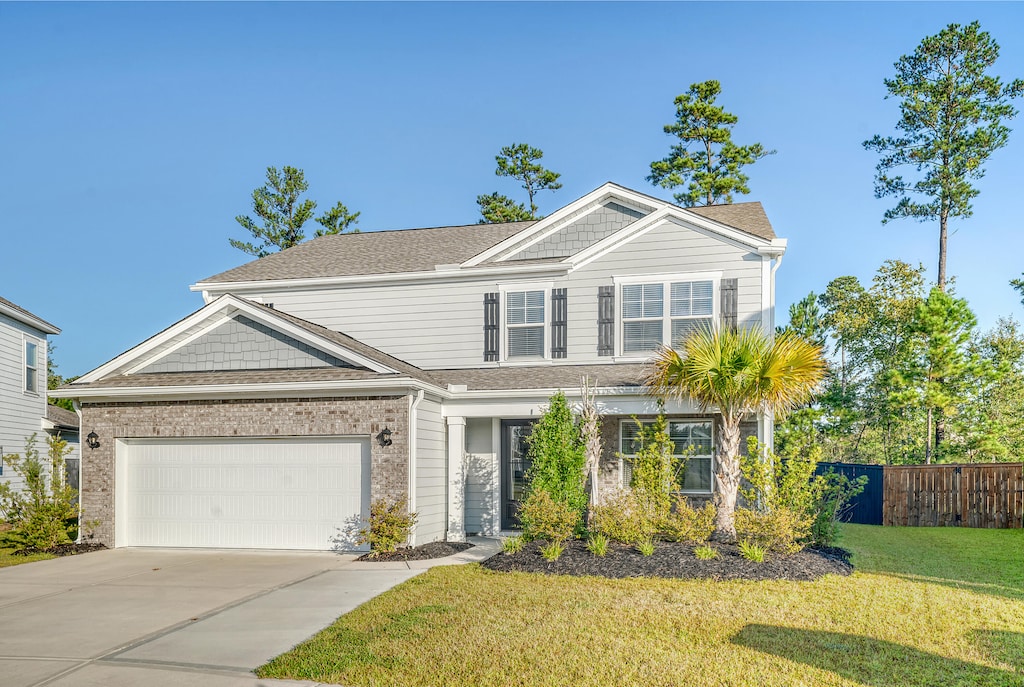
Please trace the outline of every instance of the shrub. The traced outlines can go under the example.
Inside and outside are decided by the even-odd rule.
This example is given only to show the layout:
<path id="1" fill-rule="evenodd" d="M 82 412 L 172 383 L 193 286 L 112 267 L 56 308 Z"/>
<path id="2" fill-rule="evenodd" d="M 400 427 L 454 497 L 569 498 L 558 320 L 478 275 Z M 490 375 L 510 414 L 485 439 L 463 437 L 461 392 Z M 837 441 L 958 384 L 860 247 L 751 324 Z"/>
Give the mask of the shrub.
<path id="1" fill-rule="evenodd" d="M 630 486 L 638 502 L 645 512 L 651 513 L 656 518 L 663 518 L 668 515 L 672 504 L 672 494 L 680 489 L 677 476 L 679 466 L 677 458 L 673 455 L 675 447 L 668 433 L 668 424 L 664 415 L 659 415 L 653 423 L 646 425 L 633 418 L 638 427 L 638 439 L 640 446 L 631 460 L 632 472 Z"/>
<path id="2" fill-rule="evenodd" d="M 593 532 L 602 534 L 614 541 L 629 544 L 633 544 L 652 537 L 657 533 L 659 525 L 658 521 L 643 510 L 634 493 L 629 491 L 620 491 L 608 497 L 601 505 L 593 507 L 591 517 L 591 528 Z"/>
<path id="3" fill-rule="evenodd" d="M 711 502 L 706 503 L 701 509 L 694 509 L 689 505 L 685 496 L 678 496 L 674 510 L 665 518 L 662 524 L 662 531 L 665 538 L 671 541 L 684 542 L 695 544 L 706 542 L 714 531 L 715 508 Z"/>
<path id="4" fill-rule="evenodd" d="M 502 549 L 505 554 L 512 554 L 519 553 L 523 548 L 525 543 L 523 537 L 516 535 L 518 536 L 507 537 L 502 540 Z"/>
<path id="5" fill-rule="evenodd" d="M 565 396 L 561 391 L 551 398 L 547 409 L 533 427 L 528 440 L 528 456 L 531 462 L 528 472 L 528 496 L 539 491 L 545 492 L 556 502 L 565 504 L 579 515 L 577 527 L 581 527 L 588 499 L 585 487 L 586 452 L 583 440 Z"/>
<path id="6" fill-rule="evenodd" d="M 66 480 L 65 459 L 71 450 L 66 441 L 57 435 L 48 438 L 48 465 L 44 463 L 35 447 L 36 435 L 32 434 L 26 441 L 25 455 L 5 454 L 5 463 L 24 480 L 24 488 L 16 492 L 7 481 L 0 485 L 0 511 L 11 527 L 0 535 L 0 543 L 16 550 L 37 549 L 44 550 L 72 541 L 69 532 L 77 528 L 78 506 L 75 502 L 77 491 L 68 485 Z"/>
<path id="7" fill-rule="evenodd" d="M 719 557 L 719 551 L 710 545 L 703 545 L 695 548 L 694 551 L 694 555 L 701 560 L 711 560 Z"/>
<path id="8" fill-rule="evenodd" d="M 529 540 L 540 539 L 550 542 L 563 542 L 572 537 L 576 530 L 581 525 L 582 513 L 563 501 L 557 501 L 545 490 L 532 490 L 521 506 L 519 516 L 524 537 Z"/>
<path id="9" fill-rule="evenodd" d="M 587 549 L 596 556 L 601 557 L 606 556 L 608 545 L 608 539 L 604 534 L 596 533 L 589 536 L 587 543 Z"/>
<path id="10" fill-rule="evenodd" d="M 735 516 L 735 525 L 738 538 L 752 543 L 767 550 L 788 554 L 794 553 L 803 548 L 803 541 L 809 537 L 812 520 L 807 514 L 788 508 L 778 507 L 772 511 L 766 512 L 744 509 L 737 509 Z"/>
<path id="11" fill-rule="evenodd" d="M 564 551 L 564 544 L 560 541 L 549 541 L 546 545 L 542 546 L 540 550 L 544 559 L 550 562 L 557 560 Z"/>
<path id="12" fill-rule="evenodd" d="M 640 541 L 636 544 L 636 548 L 643 556 L 649 556 L 653 554 L 655 550 L 655 545 L 652 538 L 647 538 Z"/>
<path id="13" fill-rule="evenodd" d="M 403 496 L 392 504 L 385 499 L 379 499 L 371 503 L 369 525 L 360 530 L 358 540 L 360 544 L 369 543 L 373 554 L 393 552 L 403 543 L 407 540 L 417 519 L 417 514 L 408 512 L 407 498 Z"/>
<path id="14" fill-rule="evenodd" d="M 759 563 L 763 563 L 766 557 L 766 552 L 765 548 L 745 539 L 739 541 L 738 548 L 742 557 L 752 562 Z"/>
<path id="15" fill-rule="evenodd" d="M 866 486 L 868 479 L 865 475 L 852 480 L 845 476 L 830 472 L 826 475 L 817 477 L 819 484 L 819 497 L 814 510 L 810 536 L 810 543 L 823 546 L 833 546 L 838 538 L 838 526 L 839 518 L 852 498 L 860 493 Z"/>

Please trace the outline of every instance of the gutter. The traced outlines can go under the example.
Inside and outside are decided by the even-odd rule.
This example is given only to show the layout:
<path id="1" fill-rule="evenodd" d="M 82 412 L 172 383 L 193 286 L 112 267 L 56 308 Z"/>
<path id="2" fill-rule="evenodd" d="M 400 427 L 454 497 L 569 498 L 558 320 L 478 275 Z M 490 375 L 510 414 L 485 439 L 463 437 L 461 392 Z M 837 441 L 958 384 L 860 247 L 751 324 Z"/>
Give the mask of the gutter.
<path id="1" fill-rule="evenodd" d="M 82 531 L 82 485 L 84 484 L 85 460 L 84 444 L 82 440 L 83 415 L 80 402 L 77 399 L 72 401 L 74 411 L 77 415 L 79 420 L 79 484 L 78 495 L 79 501 L 78 506 L 78 523 L 76 543 L 82 543 L 83 532 Z"/>

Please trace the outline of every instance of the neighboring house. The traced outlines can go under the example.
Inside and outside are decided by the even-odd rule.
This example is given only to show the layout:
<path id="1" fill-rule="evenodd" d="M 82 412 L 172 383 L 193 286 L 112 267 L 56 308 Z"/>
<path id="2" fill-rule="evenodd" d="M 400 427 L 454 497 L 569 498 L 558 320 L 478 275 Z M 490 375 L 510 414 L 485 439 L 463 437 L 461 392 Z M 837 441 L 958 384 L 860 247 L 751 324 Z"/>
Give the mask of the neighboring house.
<path id="1" fill-rule="evenodd" d="M 46 413 L 41 422 L 41 427 L 46 435 L 40 435 L 42 439 L 52 436 L 58 436 L 67 442 L 68 452 L 65 457 L 65 466 L 68 483 L 76 489 L 79 489 L 80 458 L 79 419 L 77 413 L 49 403 L 46 408 Z M 40 440 L 40 449 L 45 457 L 47 448 Z"/>
<path id="2" fill-rule="evenodd" d="M 26 438 L 37 434 L 36 448 L 45 457 L 47 449 L 45 427 L 48 409 L 47 398 L 47 336 L 59 334 L 60 329 L 10 301 L 0 298 L 0 454 L 24 454 Z M 21 478 L 4 462 L 0 468 L 0 479 L 21 487 Z"/>
<path id="3" fill-rule="evenodd" d="M 513 529 L 528 470 L 525 436 L 552 394 L 560 388 L 576 401 L 584 374 L 597 386 L 604 442 L 599 488 L 605 493 L 628 485 L 635 415 L 650 418 L 659 408 L 639 384 L 647 360 L 658 347 L 706 324 L 774 327 L 774 277 L 784 249 L 758 202 L 687 209 L 609 183 L 540 221 L 325 236 L 200 281 L 206 306 L 56 393 L 82 402 L 83 432 L 96 432 L 98 446 L 84 449 L 82 500 L 86 518 L 101 521 L 96 536 L 108 545 L 320 549 L 349 547 L 372 499 L 406 497 L 419 516 L 414 543 Z M 692 452 L 683 490 L 697 498 L 711 495 L 715 421 L 690 403 L 669 402 L 665 408 L 678 450 Z M 771 418 L 757 418 L 744 431 L 771 441 Z"/>

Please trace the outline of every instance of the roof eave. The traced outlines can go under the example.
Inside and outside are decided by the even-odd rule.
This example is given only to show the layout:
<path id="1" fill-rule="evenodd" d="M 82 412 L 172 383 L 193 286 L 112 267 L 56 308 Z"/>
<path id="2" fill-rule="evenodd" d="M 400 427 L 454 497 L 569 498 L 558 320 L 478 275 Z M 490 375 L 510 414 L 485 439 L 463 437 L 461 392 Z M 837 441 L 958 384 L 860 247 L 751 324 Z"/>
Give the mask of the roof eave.
<path id="1" fill-rule="evenodd" d="M 4 303 L 0 302 L 0 313 L 46 334 L 59 335 L 62 329 L 26 311 L 9 307 Z"/>

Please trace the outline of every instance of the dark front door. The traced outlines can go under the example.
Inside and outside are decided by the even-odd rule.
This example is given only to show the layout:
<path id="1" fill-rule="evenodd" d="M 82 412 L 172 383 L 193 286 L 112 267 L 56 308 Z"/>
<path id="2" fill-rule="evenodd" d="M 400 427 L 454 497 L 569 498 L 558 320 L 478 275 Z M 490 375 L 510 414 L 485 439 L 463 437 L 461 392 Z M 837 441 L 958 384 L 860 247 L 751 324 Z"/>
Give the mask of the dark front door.
<path id="1" fill-rule="evenodd" d="M 501 424 L 501 529 L 518 529 L 520 525 L 518 518 L 520 502 L 524 499 L 527 482 L 526 476 L 530 467 L 528 452 L 527 438 L 532 430 L 533 420 L 503 420 Z"/>

